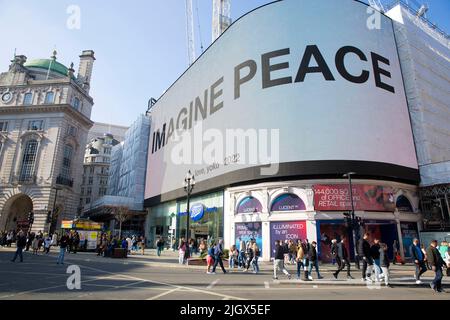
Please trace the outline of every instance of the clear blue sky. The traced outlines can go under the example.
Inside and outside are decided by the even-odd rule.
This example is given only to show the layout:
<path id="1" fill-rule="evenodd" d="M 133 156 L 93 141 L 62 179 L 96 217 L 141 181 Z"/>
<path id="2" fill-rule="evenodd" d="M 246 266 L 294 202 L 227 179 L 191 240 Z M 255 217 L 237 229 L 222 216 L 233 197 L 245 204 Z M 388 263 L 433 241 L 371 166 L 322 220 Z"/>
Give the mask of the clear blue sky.
<path id="1" fill-rule="evenodd" d="M 18 54 L 24 54 L 30 59 L 49 57 L 56 46 L 59 61 L 67 66 L 72 62 L 78 67 L 78 55 L 85 49 L 93 49 L 96 55 L 91 90 L 95 103 L 92 115 L 94 121 L 126 125 L 130 125 L 139 113 L 145 112 L 149 97 L 158 98 L 179 76 L 187 68 L 187 51 L 185 5 L 185 0 L 110 0 L 106 1 L 78 0 L 0 0 L 0 30 L 2 30 L 2 44 L 0 48 L 0 72 L 6 71 L 16 47 Z M 212 0 L 194 0 L 194 7 L 197 56 L 200 52 L 196 6 L 198 8 L 202 41 L 205 49 L 209 46 L 211 39 Z M 430 7 L 427 17 L 448 33 L 450 32 L 450 0 L 426 0 Z M 272 1 L 266 0 L 232 0 L 231 10 L 233 21 L 250 10 Z M 69 15 L 66 11 L 68 6 L 75 4 L 81 8 L 81 28 L 73 30 L 67 29 L 66 24 Z"/>

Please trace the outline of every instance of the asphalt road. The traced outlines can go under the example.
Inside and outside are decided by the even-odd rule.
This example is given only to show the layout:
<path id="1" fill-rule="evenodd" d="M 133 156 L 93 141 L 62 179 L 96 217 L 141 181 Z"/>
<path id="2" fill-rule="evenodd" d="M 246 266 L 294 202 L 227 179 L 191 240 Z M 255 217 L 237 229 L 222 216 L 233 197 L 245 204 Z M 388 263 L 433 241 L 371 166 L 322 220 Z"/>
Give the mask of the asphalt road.
<path id="1" fill-rule="evenodd" d="M 120 260 L 105 258 L 97 258 L 86 254 L 66 255 L 66 265 L 57 265 L 55 254 L 35 256 L 29 253 L 24 253 L 24 263 L 11 263 L 12 252 L 0 248 L 0 300 L 40 299 L 89 300 L 129 299 L 148 300 L 162 299 L 219 300 L 252 300 L 256 299 L 269 300 L 277 299 L 286 300 L 326 300 L 341 299 L 364 300 L 389 300 L 396 299 L 405 300 L 418 299 L 422 300 L 435 299 L 450 300 L 450 293 L 434 293 L 430 288 L 422 287 L 377 287 L 334 285 L 305 285 L 301 283 L 278 283 L 273 281 L 271 271 L 267 270 L 259 274 L 236 272 L 225 274 L 219 272 L 215 275 L 206 275 L 204 270 L 192 268 L 174 268 L 162 266 L 152 266 L 127 260 Z M 80 266 L 81 276 L 81 289 L 68 289 L 67 281 L 71 274 L 65 272 L 71 264 Z M 331 278 L 331 273 L 324 272 L 325 277 Z"/>

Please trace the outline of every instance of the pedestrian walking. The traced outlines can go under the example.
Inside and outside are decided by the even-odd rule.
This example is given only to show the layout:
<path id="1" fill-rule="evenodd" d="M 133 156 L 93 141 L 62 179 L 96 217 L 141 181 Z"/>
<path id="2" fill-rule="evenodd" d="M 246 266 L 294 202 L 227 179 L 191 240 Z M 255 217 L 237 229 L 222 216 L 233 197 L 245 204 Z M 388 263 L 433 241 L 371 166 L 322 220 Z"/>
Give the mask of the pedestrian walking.
<path id="1" fill-rule="evenodd" d="M 388 255 L 388 247 L 385 243 L 381 243 L 380 246 L 380 264 L 382 271 L 382 276 L 384 279 L 385 284 L 388 288 L 390 286 L 389 283 L 389 269 L 390 263 Z M 381 281 L 381 279 L 377 279 L 377 281 Z"/>
<path id="2" fill-rule="evenodd" d="M 273 277 L 274 279 L 278 279 L 277 275 L 277 271 L 279 270 L 283 272 L 288 278 L 289 279 L 291 279 L 291 276 L 287 270 L 284 265 L 284 256 L 286 252 L 286 248 L 285 246 L 281 244 L 279 240 L 275 240 L 274 259 L 274 273 Z"/>
<path id="3" fill-rule="evenodd" d="M 416 284 L 421 284 L 422 282 L 420 279 L 421 275 L 427 271 L 427 267 L 425 263 L 425 256 L 419 245 L 419 241 L 417 238 L 413 239 L 413 244 L 411 245 L 410 252 L 415 264 L 415 276 Z"/>
<path id="4" fill-rule="evenodd" d="M 157 256 L 161 256 L 161 253 L 163 249 L 164 243 L 164 242 L 161 237 L 159 237 L 156 243 L 157 251 Z"/>
<path id="5" fill-rule="evenodd" d="M 300 280 L 301 274 L 301 270 L 304 269 L 304 263 L 303 265 L 304 257 L 304 252 L 303 248 L 302 241 L 299 239 L 297 243 L 297 253 L 296 257 L 297 269 L 297 280 Z"/>
<path id="6" fill-rule="evenodd" d="M 337 239 L 333 239 L 331 240 L 330 251 L 332 259 L 332 265 L 334 266 L 337 262 Z"/>
<path id="7" fill-rule="evenodd" d="M 426 251 L 427 253 L 428 263 L 431 268 L 431 270 L 435 272 L 435 277 L 430 285 L 432 289 L 436 292 L 445 292 L 442 287 L 442 283 L 443 273 L 442 269 L 445 263 L 437 247 L 437 243 L 438 244 L 437 240 L 433 240 L 430 245 Z"/>
<path id="8" fill-rule="evenodd" d="M 259 273 L 260 269 L 259 268 L 258 262 L 260 255 L 260 251 L 258 246 L 256 242 L 257 241 L 254 241 L 252 246 L 253 254 L 254 254 L 252 262 L 252 266 L 254 271 L 253 272 L 254 274 Z"/>
<path id="9" fill-rule="evenodd" d="M 247 242 L 246 255 L 245 272 L 246 272 L 249 270 L 251 263 L 253 259 L 254 255 L 252 247 L 252 241 Z"/>
<path id="10" fill-rule="evenodd" d="M 319 264 L 317 250 L 317 242 L 313 241 L 311 244 L 308 254 L 309 263 L 308 278 L 309 280 L 313 280 L 312 275 L 312 268 L 314 267 L 317 274 L 317 279 L 321 279 L 324 278 L 320 275 L 319 268 Z"/>
<path id="11" fill-rule="evenodd" d="M 304 281 L 310 281 L 308 272 L 309 266 L 309 259 L 310 249 L 311 247 L 309 242 L 306 238 L 302 244 L 302 245 L 304 253 L 303 266 L 304 264 Z"/>
<path id="12" fill-rule="evenodd" d="M 49 253 L 52 241 L 52 238 L 48 235 L 47 235 L 44 240 L 44 251 L 47 255 Z"/>
<path id="13" fill-rule="evenodd" d="M 78 250 L 80 242 L 80 237 L 78 232 L 76 230 L 73 237 L 72 250 L 74 254 L 76 254 Z"/>
<path id="14" fill-rule="evenodd" d="M 145 255 L 145 252 L 146 240 L 145 236 L 141 236 L 140 240 L 141 238 L 141 241 L 140 242 L 142 251 L 142 255 Z"/>
<path id="15" fill-rule="evenodd" d="M 178 249 L 179 253 L 179 264 L 183 265 L 185 262 L 186 244 L 183 237 L 182 239 L 181 237 Z"/>
<path id="16" fill-rule="evenodd" d="M 350 272 L 350 267 L 351 269 L 348 252 L 345 243 L 346 245 L 346 238 L 342 237 L 341 241 L 338 243 L 337 248 L 337 255 L 336 260 L 338 264 L 338 268 L 336 272 L 333 273 L 334 278 L 337 279 L 340 272 L 346 267 L 347 267 L 347 279 L 353 279 Z"/>
<path id="17" fill-rule="evenodd" d="M 449 276 L 450 276 L 450 245 L 449 243 L 447 250 L 447 251 L 444 256 L 444 260 L 446 264 L 447 269 L 446 271 L 446 275 Z"/>
<path id="18" fill-rule="evenodd" d="M 238 250 L 236 249 L 236 245 L 232 245 L 229 251 L 229 269 L 230 271 L 235 268 L 236 262 L 237 264 L 238 254 Z"/>
<path id="19" fill-rule="evenodd" d="M 374 262 L 373 266 L 375 274 L 375 280 L 379 279 L 382 272 L 380 262 L 380 244 L 379 246 L 380 240 L 376 238 L 374 238 L 374 244 L 372 245 L 370 250 L 372 258 Z"/>
<path id="20" fill-rule="evenodd" d="M 223 253 L 223 241 L 221 238 L 214 248 L 214 265 L 212 271 L 213 275 L 214 274 L 217 266 L 219 264 L 224 274 L 226 274 L 227 273 L 224 267 L 222 259 Z"/>
<path id="21" fill-rule="evenodd" d="M 131 254 L 132 244 L 133 246 L 132 240 L 129 235 L 126 238 L 127 244 L 127 248 L 128 254 Z"/>
<path id="22" fill-rule="evenodd" d="M 32 248 L 33 255 L 37 255 L 38 254 L 39 246 L 39 238 L 37 237 L 35 237 L 32 242 L 31 248 Z"/>
<path id="23" fill-rule="evenodd" d="M 238 265 L 238 269 L 243 269 L 245 265 L 245 260 L 246 244 L 245 240 L 244 240 L 240 238 L 239 247 Z"/>
<path id="24" fill-rule="evenodd" d="M 11 247 L 11 245 L 13 241 L 13 232 L 11 231 L 7 234 L 6 241 L 6 245 L 7 247 Z"/>
<path id="25" fill-rule="evenodd" d="M 361 280 L 364 281 L 371 281 L 371 275 L 373 268 L 374 261 L 373 260 L 371 253 L 371 247 L 368 241 L 370 234 L 366 232 L 363 236 L 363 238 L 358 241 L 358 248 L 357 246 L 358 255 L 360 256 L 360 260 L 362 260 L 363 265 L 362 272 L 362 276 Z"/>
<path id="26" fill-rule="evenodd" d="M 27 237 L 26 247 L 25 251 L 29 251 L 30 246 L 31 247 L 33 239 L 35 238 L 35 234 L 29 231 L 28 230 Z"/>
<path id="27" fill-rule="evenodd" d="M 66 234 L 63 234 L 59 242 L 60 247 L 60 251 L 57 260 L 57 264 L 64 264 L 64 261 L 65 253 L 69 244 L 70 237 L 68 232 L 64 233 Z"/>
<path id="28" fill-rule="evenodd" d="M 18 257 L 20 258 L 20 262 L 23 262 L 23 253 L 22 253 L 24 248 L 27 244 L 27 239 L 25 235 L 22 230 L 20 230 L 17 236 L 16 251 L 12 260 L 10 261 L 15 262 L 16 258 Z"/>
<path id="29" fill-rule="evenodd" d="M 207 252 L 207 274 L 211 274 L 211 267 L 213 267 L 214 263 L 214 244 L 212 243 L 211 242 Z"/>

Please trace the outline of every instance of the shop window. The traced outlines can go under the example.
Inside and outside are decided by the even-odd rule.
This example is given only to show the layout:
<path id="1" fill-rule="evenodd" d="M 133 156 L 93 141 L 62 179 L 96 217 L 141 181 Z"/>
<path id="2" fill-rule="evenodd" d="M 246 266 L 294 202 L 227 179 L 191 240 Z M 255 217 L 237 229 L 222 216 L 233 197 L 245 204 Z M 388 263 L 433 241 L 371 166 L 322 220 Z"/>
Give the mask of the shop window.
<path id="1" fill-rule="evenodd" d="M 240 202 L 237 208 L 237 213 L 253 213 L 262 212 L 262 206 L 259 200 L 252 196 L 248 196 L 243 199 Z"/>
<path id="2" fill-rule="evenodd" d="M 286 193 L 278 196 L 272 203 L 271 207 L 271 211 L 289 211 L 306 210 L 306 207 L 304 203 L 301 198 L 294 194 L 290 193 Z"/>

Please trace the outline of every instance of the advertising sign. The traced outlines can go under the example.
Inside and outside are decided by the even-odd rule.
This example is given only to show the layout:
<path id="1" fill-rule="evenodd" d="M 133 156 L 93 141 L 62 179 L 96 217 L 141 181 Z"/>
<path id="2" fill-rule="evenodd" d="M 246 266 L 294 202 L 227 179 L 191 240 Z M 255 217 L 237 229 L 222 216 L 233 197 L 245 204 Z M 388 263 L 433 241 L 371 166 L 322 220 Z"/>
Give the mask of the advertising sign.
<path id="1" fill-rule="evenodd" d="M 306 221 L 291 221 L 287 222 L 270 222 L 270 234 L 271 252 L 271 256 L 274 256 L 275 242 L 276 240 L 280 240 L 284 243 L 285 240 L 292 240 L 296 242 L 299 239 L 303 240 L 307 238 L 306 231 Z"/>
<path id="2" fill-rule="evenodd" d="M 191 206 L 191 209 L 190 216 L 193 221 L 198 221 L 202 219 L 204 215 L 204 208 L 203 204 L 199 203 Z"/>
<path id="3" fill-rule="evenodd" d="M 262 251 L 262 222 L 250 222 L 248 223 L 235 223 L 235 243 L 237 248 L 239 249 L 240 240 L 244 240 L 246 243 L 252 239 L 255 239 L 261 253 Z"/>
<path id="4" fill-rule="evenodd" d="M 401 228 L 403 242 L 404 254 L 405 257 L 411 257 L 411 253 L 410 249 L 412 245 L 415 238 L 419 239 L 417 224 L 418 223 L 412 222 L 403 222 L 400 224 Z"/>
<path id="5" fill-rule="evenodd" d="M 358 185 L 352 184 L 353 202 L 355 210 L 378 211 L 394 211 L 395 207 L 393 191 L 391 187 L 387 187 L 372 185 Z M 350 192 L 348 184 L 338 184 L 336 185 L 314 185 L 314 204 L 315 210 L 328 211 L 340 211 L 351 210 Z"/>
<path id="6" fill-rule="evenodd" d="M 342 171 L 357 167 L 360 174 L 401 178 L 415 182 L 419 179 L 417 162 L 395 39 L 391 19 L 381 14 L 378 28 L 367 28 L 371 17 L 367 12 L 367 5 L 356 1 L 303 0 L 287 0 L 274 2 L 250 12 L 233 23 L 165 92 L 152 108 L 145 194 L 147 206 L 186 195 L 180 183 L 189 169 L 196 177 L 196 193 L 231 184 L 267 178 L 306 175 L 336 174 L 336 170 Z"/>

